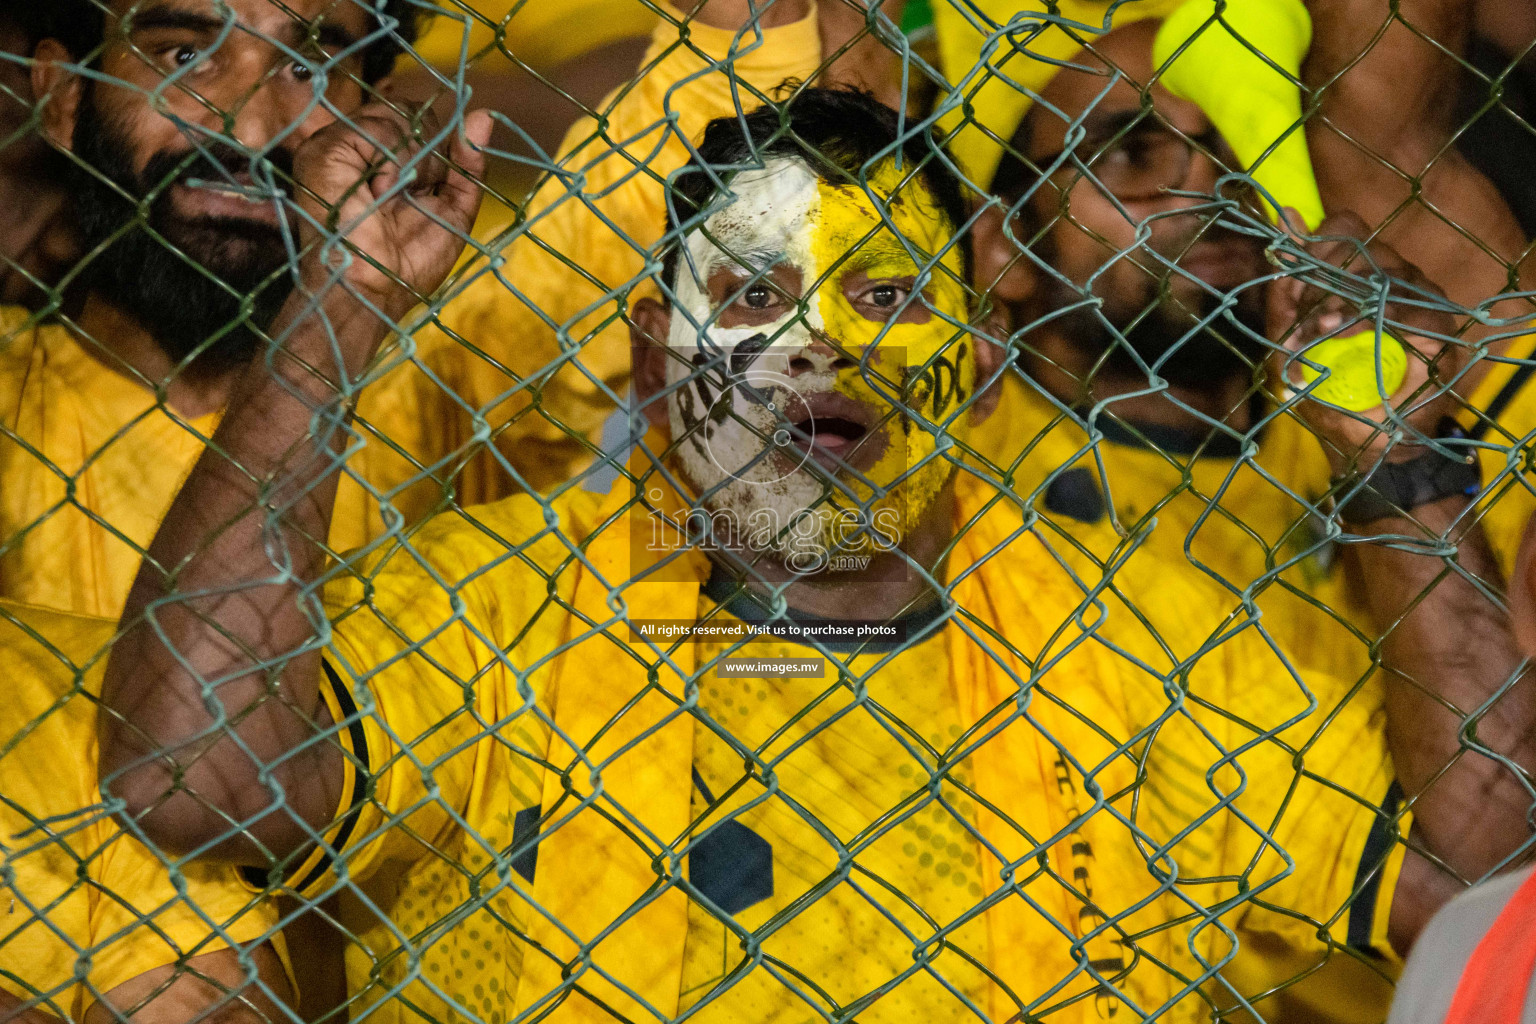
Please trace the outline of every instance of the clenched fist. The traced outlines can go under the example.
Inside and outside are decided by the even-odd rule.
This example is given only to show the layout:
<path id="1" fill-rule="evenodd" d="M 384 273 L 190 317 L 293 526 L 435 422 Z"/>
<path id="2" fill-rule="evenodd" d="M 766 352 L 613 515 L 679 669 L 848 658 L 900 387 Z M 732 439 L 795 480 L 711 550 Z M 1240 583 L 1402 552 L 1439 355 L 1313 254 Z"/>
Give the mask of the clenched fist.
<path id="1" fill-rule="evenodd" d="M 1395 432 L 1408 442 L 1435 435 L 1441 422 L 1457 408 L 1450 386 L 1465 365 L 1469 350 L 1450 339 L 1456 323 L 1450 312 L 1435 308 L 1444 296 L 1418 269 L 1385 243 L 1364 241 L 1371 233 L 1356 215 L 1345 213 L 1329 217 L 1306 247 L 1311 264 L 1281 255 L 1281 261 L 1304 272 L 1275 282 L 1269 290 L 1267 316 L 1270 338 L 1280 345 L 1275 368 L 1286 384 L 1299 390 L 1304 386 L 1298 354 L 1320 338 L 1345 337 L 1357 331 L 1374 331 L 1376 316 L 1373 294 L 1379 295 L 1384 282 L 1390 296 L 1384 305 L 1385 328 L 1406 344 L 1406 373 L 1385 405 L 1353 414 L 1313 398 L 1300 402 L 1296 409 L 1318 434 L 1336 471 L 1352 467 L 1368 469 L 1385 456 L 1390 462 L 1419 454 L 1410 446 L 1389 447 Z M 1341 291 L 1357 291 L 1359 298 L 1347 298 Z M 1328 287 L 1318 283 L 1332 277 Z"/>
<path id="2" fill-rule="evenodd" d="M 483 176 L 491 119 L 487 111 L 470 112 L 444 152 L 426 148 L 406 117 L 388 104 L 372 103 L 311 136 L 296 153 L 294 177 L 304 223 L 300 233 L 304 254 L 300 277 L 305 291 L 329 300 L 331 291 L 338 288 L 378 310 L 390 322 L 398 321 L 442 283 L 462 251 L 478 211 L 482 192 L 476 180 Z"/>

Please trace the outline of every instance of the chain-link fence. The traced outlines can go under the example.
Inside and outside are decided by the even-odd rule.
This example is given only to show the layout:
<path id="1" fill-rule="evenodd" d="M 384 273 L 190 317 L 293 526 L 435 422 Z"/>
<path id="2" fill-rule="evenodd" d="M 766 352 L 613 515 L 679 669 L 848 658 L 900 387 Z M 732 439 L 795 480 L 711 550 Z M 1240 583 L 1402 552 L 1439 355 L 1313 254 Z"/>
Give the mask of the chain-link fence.
<path id="1" fill-rule="evenodd" d="M 1536 427 L 1526 282 L 1536 25 L 1520 3 L 1324 0 L 712 0 L 686 8 L 642 0 L 62 0 L 2 4 L 0 462 L 0 1020 L 241 1017 L 317 1021 L 1383 1021 L 1407 950 L 1437 906 L 1528 854 L 1536 703 L 1524 678 L 1519 550 L 1533 508 L 1526 444 Z"/>

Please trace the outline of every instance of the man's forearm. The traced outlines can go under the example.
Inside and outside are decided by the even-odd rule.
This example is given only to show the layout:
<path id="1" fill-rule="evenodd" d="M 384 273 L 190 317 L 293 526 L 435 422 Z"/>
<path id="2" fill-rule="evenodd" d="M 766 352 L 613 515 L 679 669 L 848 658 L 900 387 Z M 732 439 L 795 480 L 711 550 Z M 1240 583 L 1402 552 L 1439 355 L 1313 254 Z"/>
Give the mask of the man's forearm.
<path id="1" fill-rule="evenodd" d="M 20 997 L 14 996 L 5 990 L 0 988 L 0 1024 L 64 1024 L 63 1019 L 36 1007 L 28 1007 Z"/>
<path id="2" fill-rule="evenodd" d="M 1497 594 L 1502 588 L 1499 570 L 1479 527 L 1466 523 L 1467 498 L 1453 497 L 1413 510 L 1418 523 L 1398 518 L 1379 520 L 1362 531 L 1378 539 L 1355 547 L 1373 610 L 1384 630 L 1383 659 L 1387 672 L 1388 738 L 1400 784 L 1412 802 L 1416 831 L 1433 855 L 1464 879 L 1475 880 L 1495 868 L 1529 838 L 1530 795 L 1519 773 L 1500 758 L 1526 771 L 1536 765 L 1536 691 L 1528 674 L 1516 679 L 1522 662 L 1506 609 L 1482 589 Z M 1442 536 L 1455 545 L 1456 557 L 1420 553 Z M 1417 553 L 1384 538 L 1391 536 L 1423 538 Z"/>
<path id="3" fill-rule="evenodd" d="M 316 132 L 296 152 L 294 170 L 303 255 L 293 269 L 300 281 L 268 332 L 277 344 L 258 356 L 239 379 L 221 425 L 161 524 L 124 609 L 125 630 L 107 662 L 101 722 L 103 776 L 145 830 L 162 846 L 182 852 L 205 850 L 259 865 L 302 849 L 332 820 L 341 786 L 343 757 L 334 745 L 317 739 L 319 655 L 314 641 L 324 613 L 315 589 L 322 567 L 347 429 L 337 384 L 355 379 L 378 345 L 414 307 L 436 291 L 453 268 L 478 211 L 491 118 L 484 110 L 465 114 L 461 130 L 429 154 L 401 110 L 374 103 Z"/>
<path id="4" fill-rule="evenodd" d="M 1461 66 L 1454 55 L 1464 50 L 1474 3 L 1463 0 L 1309 0 L 1314 32 L 1304 74 L 1306 86 L 1318 91 L 1319 109 L 1307 123 L 1307 138 L 1326 206 L 1330 212 L 1353 211 L 1457 302 L 1470 307 L 1523 286 L 1519 263 L 1527 245 L 1523 230 L 1495 186 L 1454 149 L 1453 103 L 1460 84 Z M 1494 309 L 1497 316 L 1514 317 L 1530 314 L 1530 302 L 1509 300 Z M 1472 323 L 1466 336 L 1475 340 L 1495 330 Z"/>
<path id="5" fill-rule="evenodd" d="M 188 847 L 240 830 L 224 814 L 248 822 L 278 799 L 264 772 L 284 791 L 287 808 L 248 826 L 248 838 L 235 839 L 220 852 L 242 860 L 297 848 L 308 838 L 303 821 L 323 822 L 335 806 L 340 754 L 324 742 L 289 754 L 316 735 L 318 656 L 312 649 L 319 598 L 311 589 L 322 568 L 346 431 L 335 385 L 335 351 L 368 353 L 385 332 L 378 320 L 337 289 L 326 307 L 310 312 L 297 294 L 272 332 L 291 331 L 270 365 L 261 357 L 241 378 L 221 425 L 178 496 L 148 552 L 125 609 L 124 624 L 132 628 L 119 640 L 104 686 L 103 775 L 127 770 L 111 784 L 157 838 Z"/>

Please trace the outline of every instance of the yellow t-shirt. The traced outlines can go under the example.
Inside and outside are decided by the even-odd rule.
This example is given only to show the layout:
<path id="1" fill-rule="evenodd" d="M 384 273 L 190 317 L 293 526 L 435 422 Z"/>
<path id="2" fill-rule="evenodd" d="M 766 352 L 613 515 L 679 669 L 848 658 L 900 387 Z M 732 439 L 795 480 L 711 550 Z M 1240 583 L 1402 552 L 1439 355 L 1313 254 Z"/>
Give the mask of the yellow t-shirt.
<path id="1" fill-rule="evenodd" d="M 96 720 L 103 653 L 115 630 L 114 623 L 0 601 L 0 677 L 5 680 L 6 699 L 0 702 L 0 990 L 40 1001 L 39 1009 L 78 1021 L 96 997 L 154 968 L 238 944 L 256 942 L 275 931 L 276 908 L 248 893 L 230 868 L 193 862 L 177 862 L 142 845 L 109 815 L 97 784 Z"/>
<path id="2" fill-rule="evenodd" d="M 967 727 L 948 667 L 949 636 L 942 631 L 891 656 L 887 649 L 842 656 L 848 676 L 865 682 L 862 699 L 838 684 L 837 671 L 812 679 L 740 679 L 709 671 L 699 685 L 700 718 L 719 724 L 729 740 L 707 728 L 695 730 L 692 808 L 701 838 L 689 853 L 690 883 L 729 917 L 719 917 L 701 899 L 690 899 L 680 1007 L 711 1000 L 703 1013 L 710 1020 L 797 1021 L 869 1000 L 860 1021 L 933 1020 L 953 1016 L 966 999 L 985 1006 L 989 981 L 977 965 L 991 960 L 987 929 L 975 909 L 985 895 L 970 773 L 962 767 L 946 769 L 932 799 L 917 792 Z M 766 640 L 732 651 L 720 643 L 699 643 L 699 659 L 812 657 L 818 652 L 789 640 Z M 753 970 L 735 929 L 759 932 L 772 927 L 760 948 L 781 970 Z M 954 929 L 917 964 L 914 955 L 932 940 L 937 926 Z M 713 612 L 715 601 L 705 596 L 698 607 L 701 618 Z"/>
<path id="3" fill-rule="evenodd" d="M 0 598 L 116 619 L 147 547 L 175 496 L 217 425 L 217 414 L 186 421 L 158 402 L 151 389 L 100 357 L 61 325 L 33 322 L 23 309 L 0 308 L 0 492 Z M 458 435 L 452 399 L 408 362 L 363 394 L 355 424 L 359 445 L 341 481 L 330 544 L 336 552 L 357 548 L 385 533 L 390 524 L 419 522 L 445 503 L 453 454 L 471 443 Z M 460 501 L 486 500 L 492 496 L 480 460 L 453 481 Z"/>
<path id="4" fill-rule="evenodd" d="M 1018 517 L 978 538 L 952 566 L 958 617 L 937 636 L 895 655 L 839 655 L 842 684 L 724 679 L 707 642 L 655 652 L 593 631 L 614 620 L 614 587 L 634 617 L 695 618 L 713 608 L 684 582 L 625 582 L 634 565 L 623 498 L 578 494 L 559 501 L 557 526 L 527 497 L 438 518 L 402 549 L 328 592 L 334 628 L 328 696 L 340 739 L 357 767 L 329 846 L 290 870 L 311 880 L 325 861 L 348 885 L 349 973 L 361 1007 L 404 985 L 383 1019 L 407 1021 L 445 1012 L 454 998 L 497 1020 L 564 995 L 564 1010 L 583 1020 L 581 990 L 619 999 L 598 968 L 669 1015 L 700 1003 L 704 1020 L 796 1020 L 877 995 L 861 1018 L 971 1019 L 967 1001 L 1002 1018 L 1027 1007 L 1059 1020 L 1095 1020 L 1100 979 L 1145 1010 L 1176 1000 L 1176 1019 L 1196 1020 L 1221 988 L 1208 979 L 1198 995 L 1178 979 L 1202 977 L 1191 946 L 1250 996 L 1282 981 L 1271 947 L 1385 954 L 1383 935 L 1401 856 L 1377 691 L 1291 677 L 1251 626 L 1216 639 L 1182 623 L 1217 621 L 1218 611 L 1144 624 L 1133 612 L 1153 593 L 1188 612 L 1206 598 L 1148 558 L 1131 559 L 1114 577 L 1125 598 L 1069 575 Z M 967 482 L 960 522 L 969 522 L 990 488 Z M 1224 927 L 1255 947 L 1224 965 Z M 740 655 L 784 654 L 785 642 L 754 639 Z M 561 944 L 602 934 L 622 921 L 589 955 Z M 717 844 L 702 872 L 693 842 Z M 1075 619 L 1085 586 L 1099 605 Z M 1263 902 L 1238 900 L 1239 886 L 1258 892 Z M 668 686 L 673 669 L 697 687 Z M 574 966 L 565 983 L 552 955 Z M 1009 756 L 981 758 L 994 742 Z M 1096 965 L 1090 979 L 1073 949 Z"/>
<path id="5" fill-rule="evenodd" d="M 1266 639 L 1255 658 L 1268 669 L 1268 686 L 1255 688 L 1243 698 L 1264 710 L 1249 721 L 1278 723 L 1303 710 L 1296 702 L 1309 693 L 1324 712 L 1335 705 L 1351 709 L 1373 750 L 1384 743 L 1383 686 L 1370 652 L 1373 618 L 1330 535 L 1325 515 L 1331 472 L 1315 436 L 1292 411 L 1258 406 L 1255 427 L 1244 436 L 1216 431 L 1197 444 L 1184 434 L 1120 421 L 1111 402 L 1097 418 L 1102 440 L 1090 440 L 1079 415 L 1058 405 L 1024 376 L 1010 367 L 997 412 L 974 433 L 977 462 L 1033 506 L 1063 541 L 1058 547 L 1072 564 L 1090 569 L 1141 543 L 1131 560 L 1147 558 L 1221 595 L 1193 610 L 1166 596 L 1141 603 L 1160 628 L 1196 613 L 1213 630 L 1223 616 L 1250 622 Z M 1262 1012 L 1309 1015 L 1336 1022 L 1371 1022 L 1384 1016 L 1398 964 L 1381 943 L 1382 959 L 1363 959 L 1316 942 L 1258 943 L 1227 972 L 1251 993 L 1298 978 L 1259 1008 Z M 1340 817 L 1372 813 L 1364 806 L 1344 803 L 1329 812 Z M 1398 809 L 1395 794 L 1375 820 L 1385 830 Z M 1252 677 L 1266 676 L 1257 663 L 1247 668 Z M 1264 709 L 1263 696 L 1285 699 Z"/>
<path id="6" fill-rule="evenodd" d="M 1299 669 L 1354 682 L 1372 670 L 1370 612 L 1346 572 L 1323 515 L 1330 489 L 1329 466 L 1315 437 L 1293 412 L 1269 410 L 1246 436 L 1215 432 L 1197 445 L 1184 435 L 1120 421 L 1111 401 L 1097 419 L 1102 441 L 1091 441 L 1077 414 L 1063 408 L 1016 370 L 1008 369 L 998 410 L 977 429 L 972 444 L 992 474 L 1004 480 L 1060 532 L 1080 539 L 1100 561 L 1120 539 L 1112 523 L 1131 536 L 1146 531 L 1143 548 L 1172 564 L 1183 567 L 1229 597 L 1232 608 L 1249 603 L 1262 615 L 1262 624 Z"/>

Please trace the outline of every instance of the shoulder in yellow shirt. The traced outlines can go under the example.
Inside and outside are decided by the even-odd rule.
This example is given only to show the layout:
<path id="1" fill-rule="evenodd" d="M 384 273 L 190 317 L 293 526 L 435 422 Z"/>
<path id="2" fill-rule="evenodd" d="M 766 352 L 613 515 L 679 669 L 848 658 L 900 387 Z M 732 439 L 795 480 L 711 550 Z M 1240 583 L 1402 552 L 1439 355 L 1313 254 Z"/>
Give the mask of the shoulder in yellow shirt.
<path id="1" fill-rule="evenodd" d="M 0 412 L 0 592 L 1 598 L 115 619 L 160 522 L 217 425 L 217 415 L 187 420 L 157 401 L 150 383 L 136 379 L 102 349 L 91 350 L 62 325 L 33 322 L 14 310 L 0 314 Z M 461 454 L 473 450 L 474 439 L 454 433 L 460 407 L 453 395 L 413 363 L 396 365 L 363 394 L 354 424 L 358 445 L 340 485 L 331 542 L 337 553 L 355 548 L 421 520 L 444 505 L 462 484 L 462 500 L 475 500 L 495 485 L 480 478 L 453 481 Z"/>
<path id="2" fill-rule="evenodd" d="M 240 944 L 254 947 L 274 934 L 277 914 L 268 902 L 251 897 L 230 868 L 173 860 L 142 845 L 110 815 L 97 785 L 95 752 L 100 672 L 115 624 L 0 601 L 0 677 L 6 681 L 6 699 L 0 702 L 0 980 L 0 989 L 66 1019 L 80 1020 L 96 998 L 153 969 Z"/>
<path id="3" fill-rule="evenodd" d="M 1250 604 L 1264 616 L 1264 626 L 1300 669 L 1354 682 L 1373 670 L 1369 647 L 1371 616 L 1344 573 L 1324 513 L 1330 486 L 1329 466 L 1314 436 L 1291 411 L 1256 408 L 1261 423 L 1245 436 L 1216 431 L 1203 440 L 1118 419 L 1112 401 L 1096 418 L 1098 437 L 1089 437 L 1080 413 L 1066 408 L 1013 368 L 1003 378 L 998 410 L 975 431 L 972 443 L 983 467 L 1032 504 L 1052 528 L 1090 545 L 1093 556 L 1102 561 L 1128 536 L 1169 565 L 1223 594 L 1226 607 Z"/>
<path id="4" fill-rule="evenodd" d="M 439 4 L 440 9 L 414 48 L 421 57 L 443 70 L 458 71 L 462 54 L 467 54 L 476 73 L 522 73 L 521 63 L 540 69 L 554 66 L 619 40 L 649 34 L 659 15 L 643 0 L 466 0 L 462 3 Z M 516 54 L 517 64 L 504 54 Z"/>

